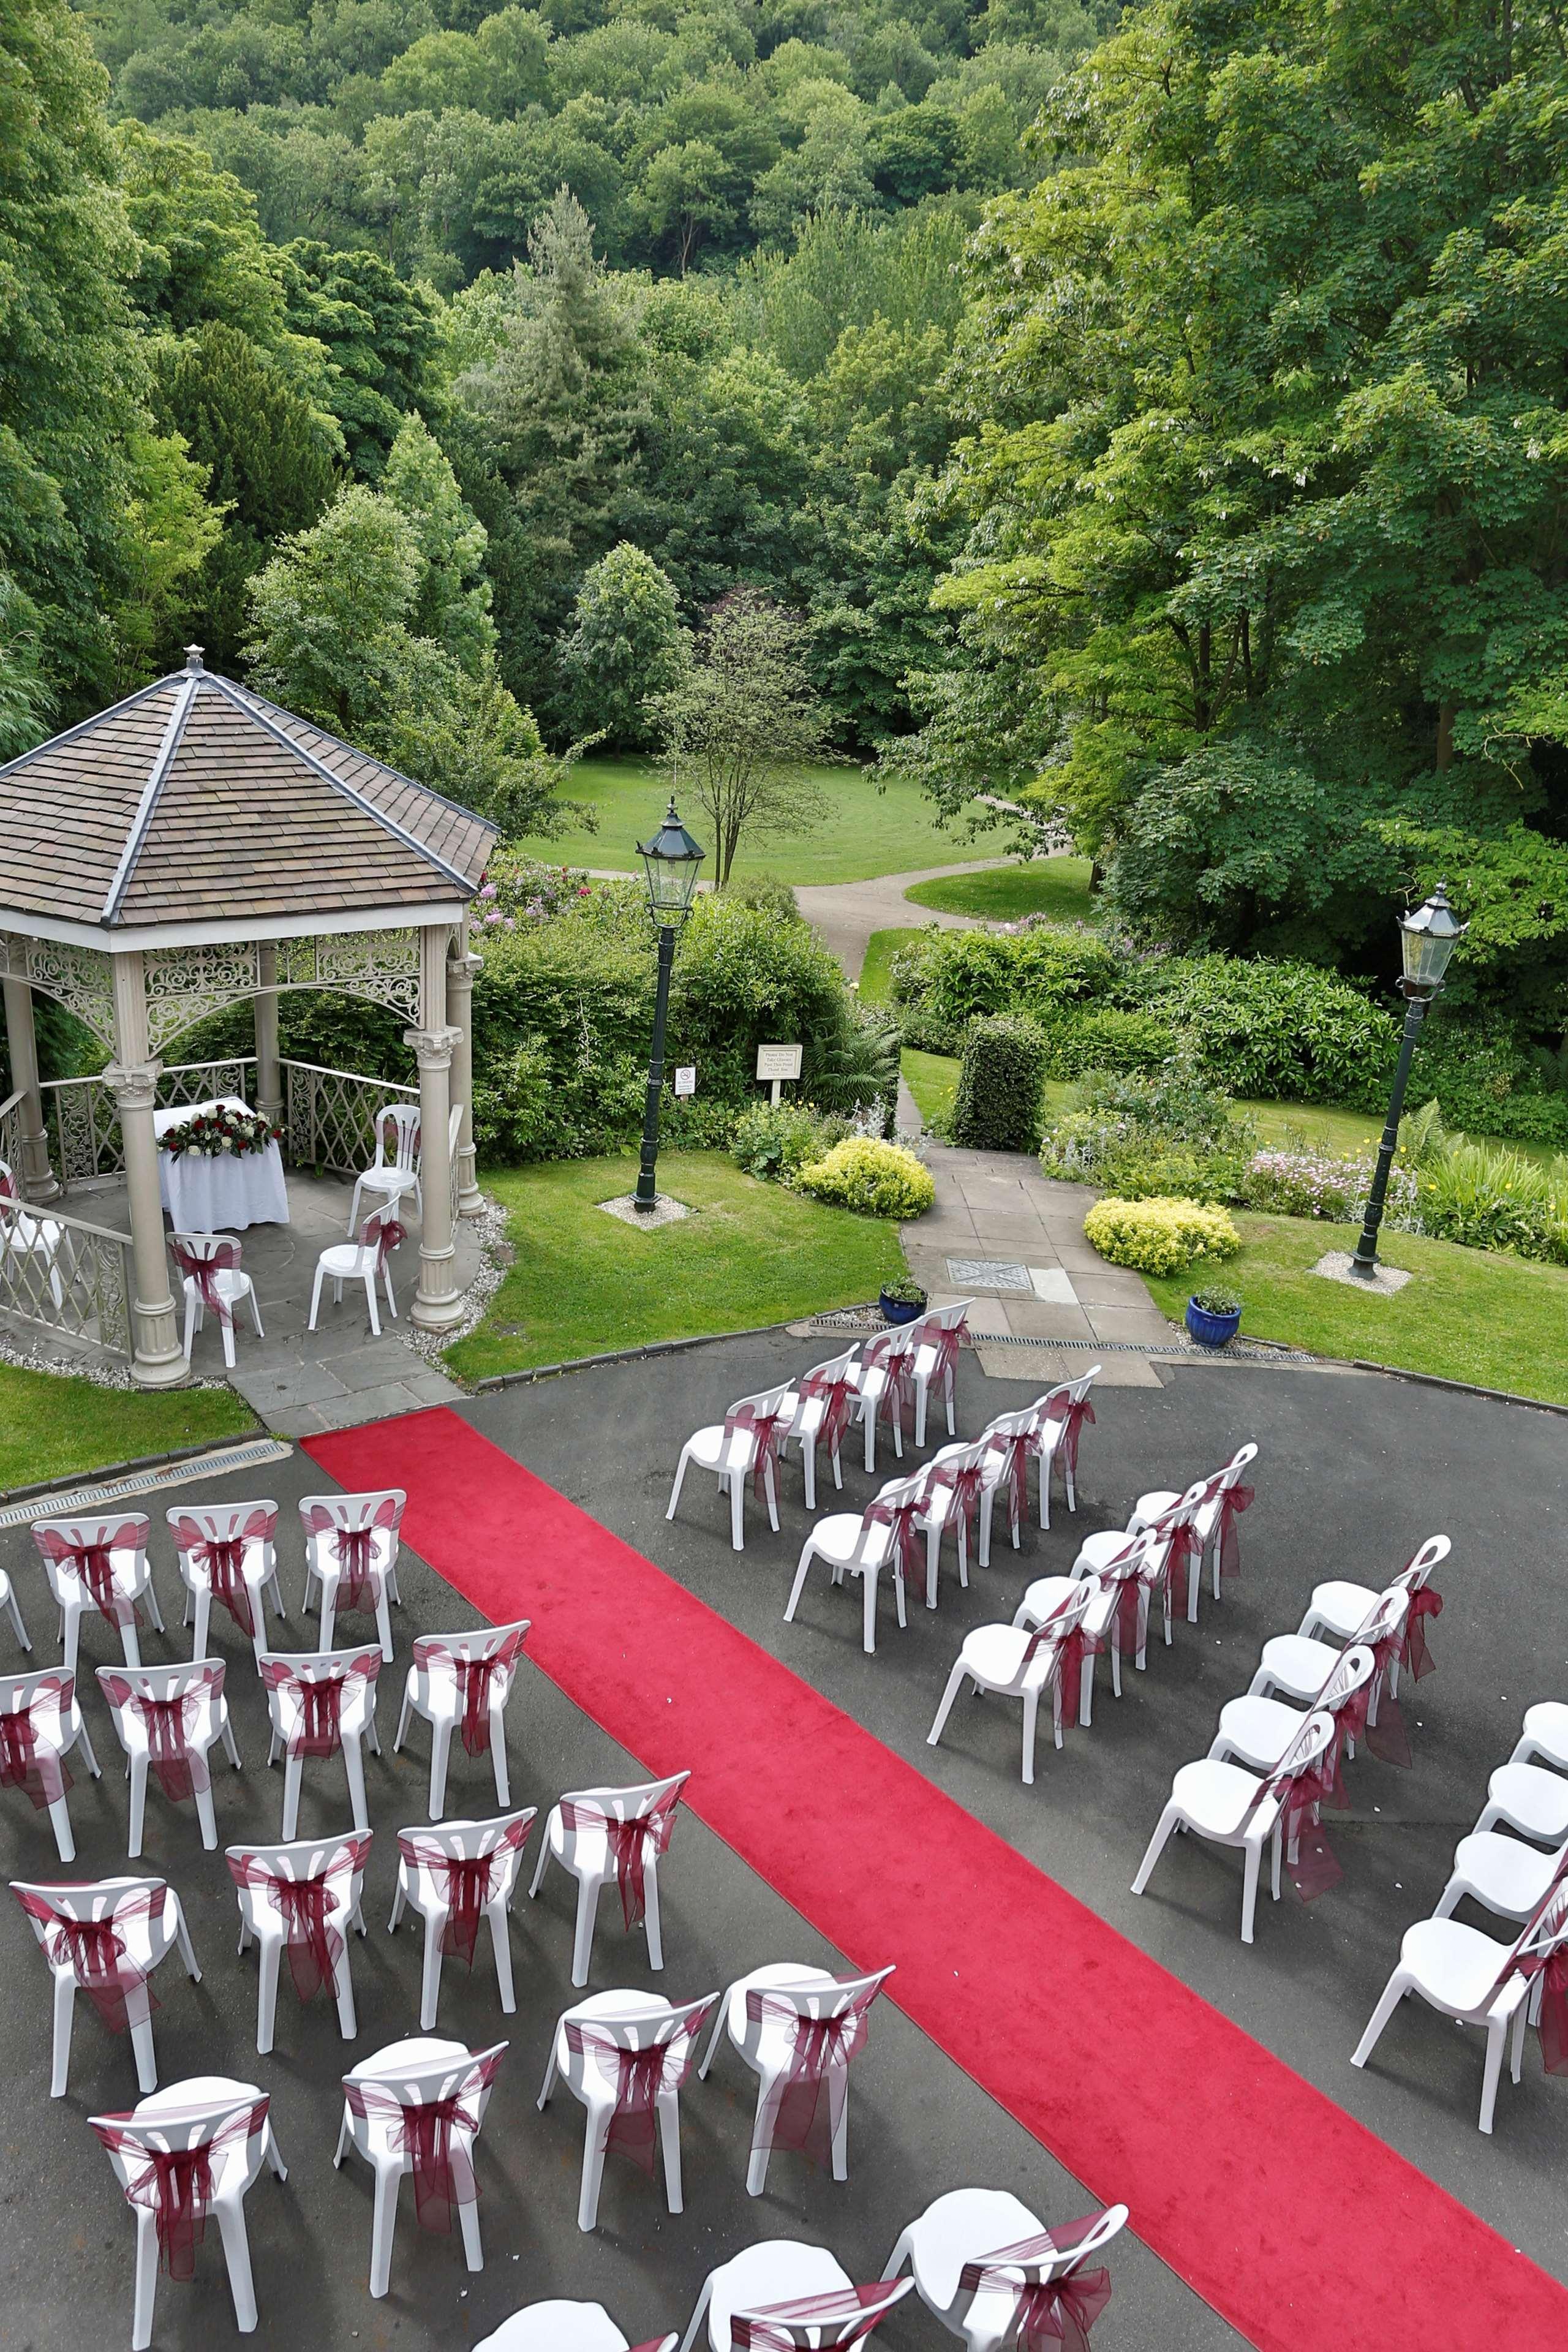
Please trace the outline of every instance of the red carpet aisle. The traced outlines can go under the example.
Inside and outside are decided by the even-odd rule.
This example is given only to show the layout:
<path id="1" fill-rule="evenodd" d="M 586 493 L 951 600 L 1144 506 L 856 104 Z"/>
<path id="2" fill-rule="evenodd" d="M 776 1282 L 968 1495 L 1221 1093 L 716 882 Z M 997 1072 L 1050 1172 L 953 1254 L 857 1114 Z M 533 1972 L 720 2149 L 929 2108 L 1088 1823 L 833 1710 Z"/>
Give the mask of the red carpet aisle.
<path id="1" fill-rule="evenodd" d="M 1163 2260 L 1263 2352 L 1490 2352 L 1568 2344 L 1568 2293 L 1450 2197 L 715 1612 L 447 1410 L 437 1410 L 306 1442 L 309 1454 L 346 1488 L 405 1487 L 409 1545 L 491 1620 L 531 1617 L 531 1658 L 653 1776 L 689 1766 L 693 1811 L 858 1968 L 897 1960 L 891 1993 L 901 2009 L 1098 2197 L 1128 2202 L 1136 2231 Z M 1058 2015 L 1104 2020 L 1104 2033 L 1058 2038 Z"/>

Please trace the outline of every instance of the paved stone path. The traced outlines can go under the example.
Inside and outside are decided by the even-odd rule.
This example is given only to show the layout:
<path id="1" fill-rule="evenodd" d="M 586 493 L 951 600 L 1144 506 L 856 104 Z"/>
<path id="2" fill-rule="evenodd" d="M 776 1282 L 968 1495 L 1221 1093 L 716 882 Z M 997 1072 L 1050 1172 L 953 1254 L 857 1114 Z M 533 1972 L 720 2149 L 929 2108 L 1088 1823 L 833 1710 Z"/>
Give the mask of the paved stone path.
<path id="1" fill-rule="evenodd" d="M 1016 863 L 1011 858 L 991 858 L 911 871 L 834 886 L 795 886 L 796 906 L 837 958 L 851 979 L 858 979 L 869 937 L 878 929 L 918 928 L 933 923 L 942 928 L 981 928 L 977 919 L 912 905 L 903 896 L 908 887 L 940 877 L 982 871 Z"/>

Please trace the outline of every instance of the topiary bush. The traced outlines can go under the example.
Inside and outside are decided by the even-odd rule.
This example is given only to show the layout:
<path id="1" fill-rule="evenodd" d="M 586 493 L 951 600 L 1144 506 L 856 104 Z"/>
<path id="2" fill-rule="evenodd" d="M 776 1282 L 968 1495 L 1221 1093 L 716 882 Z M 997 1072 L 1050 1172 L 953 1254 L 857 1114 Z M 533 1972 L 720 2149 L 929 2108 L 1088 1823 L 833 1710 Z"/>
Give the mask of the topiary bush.
<path id="1" fill-rule="evenodd" d="M 1084 1217 L 1084 1236 L 1110 1262 L 1158 1276 L 1175 1274 L 1199 1259 L 1226 1260 L 1240 1249 L 1240 1236 L 1229 1214 L 1221 1207 L 1184 1198 L 1163 1196 L 1136 1201 L 1110 1197 L 1098 1202 Z"/>
<path id="2" fill-rule="evenodd" d="M 801 1167 L 795 1181 L 798 1191 L 823 1202 L 884 1218 L 910 1219 L 925 1213 L 934 1203 L 934 1182 L 930 1173 L 911 1151 L 879 1139 L 855 1137 L 838 1143 L 819 1160 Z"/>
<path id="3" fill-rule="evenodd" d="M 1019 1015 L 1004 1014 L 973 1020 L 965 1034 L 963 1062 L 952 1123 L 952 1142 L 969 1148 L 1033 1152 L 1038 1148 L 1042 1125 L 1041 1104 L 1047 1056 L 1047 1036 L 1036 1022 Z"/>

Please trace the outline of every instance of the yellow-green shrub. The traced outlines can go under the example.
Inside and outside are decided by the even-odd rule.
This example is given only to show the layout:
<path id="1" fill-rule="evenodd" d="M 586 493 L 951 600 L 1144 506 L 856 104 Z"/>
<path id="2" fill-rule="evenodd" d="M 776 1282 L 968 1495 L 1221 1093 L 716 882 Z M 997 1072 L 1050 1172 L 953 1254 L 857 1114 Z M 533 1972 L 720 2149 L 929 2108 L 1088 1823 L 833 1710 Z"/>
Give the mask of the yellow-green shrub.
<path id="1" fill-rule="evenodd" d="M 881 1217 L 909 1219 L 923 1214 L 934 1202 L 934 1182 L 928 1171 L 913 1154 L 900 1147 L 872 1138 L 850 1138 L 837 1144 L 820 1160 L 799 1169 L 795 1181 L 796 1189 L 823 1202 Z"/>
<path id="2" fill-rule="evenodd" d="M 1136 1201 L 1105 1197 L 1085 1215 L 1085 1237 L 1109 1261 L 1155 1276 L 1174 1274 L 1198 1259 L 1226 1259 L 1237 1254 L 1241 1239 L 1228 1213 L 1222 1207 L 1174 1196 L 1160 1196 Z"/>

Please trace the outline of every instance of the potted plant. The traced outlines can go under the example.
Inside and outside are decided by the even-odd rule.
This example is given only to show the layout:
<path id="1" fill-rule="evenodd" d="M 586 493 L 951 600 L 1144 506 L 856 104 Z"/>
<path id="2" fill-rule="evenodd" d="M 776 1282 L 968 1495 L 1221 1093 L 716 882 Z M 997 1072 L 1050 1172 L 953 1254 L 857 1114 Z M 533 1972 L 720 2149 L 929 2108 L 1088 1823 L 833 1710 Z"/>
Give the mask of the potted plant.
<path id="1" fill-rule="evenodd" d="M 1205 1286 L 1195 1290 L 1188 1299 L 1184 1318 L 1187 1330 L 1199 1344 L 1213 1348 L 1223 1347 L 1236 1336 L 1241 1319 L 1242 1301 L 1238 1294 L 1218 1286 Z"/>
<path id="2" fill-rule="evenodd" d="M 879 1296 L 879 1306 L 886 1320 L 890 1324 L 904 1324 L 916 1319 L 928 1306 L 928 1293 L 912 1276 L 905 1276 L 884 1286 Z"/>

